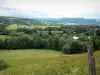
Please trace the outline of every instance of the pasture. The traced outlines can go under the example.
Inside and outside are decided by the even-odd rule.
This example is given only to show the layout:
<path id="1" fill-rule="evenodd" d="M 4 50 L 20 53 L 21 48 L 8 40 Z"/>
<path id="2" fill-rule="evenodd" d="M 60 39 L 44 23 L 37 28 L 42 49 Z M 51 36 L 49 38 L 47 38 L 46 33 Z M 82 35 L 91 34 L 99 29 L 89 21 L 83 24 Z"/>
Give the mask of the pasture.
<path id="1" fill-rule="evenodd" d="M 62 34 L 64 32 L 62 31 L 51 31 L 52 34 Z"/>
<path id="2" fill-rule="evenodd" d="M 14 25 L 10 25 L 6 27 L 6 29 L 11 30 L 16 30 L 18 28 L 23 28 L 24 26 L 25 25 L 21 25 L 13 24 Z"/>
<path id="3" fill-rule="evenodd" d="M 10 25 L 6 27 L 6 29 L 11 30 L 16 30 L 18 28 L 23 28 L 32 29 L 36 29 L 41 28 L 39 29 L 44 29 L 48 27 L 54 27 L 59 28 L 61 26 L 32 26 L 22 25 L 12 24 L 14 25 Z M 64 32 L 62 31 L 51 31 L 52 34 L 62 34 Z M 46 31 L 40 31 L 43 32 L 48 32 Z"/>
<path id="4" fill-rule="evenodd" d="M 27 25 L 23 25 L 13 24 L 8 26 L 7 25 L 6 29 L 11 30 L 16 30 L 18 28 L 23 28 L 36 29 L 37 28 L 44 29 L 48 27 L 54 27 L 59 28 L 61 26 L 42 26 L 38 25 L 40 26 L 36 25 L 38 26 L 34 25 L 29 26 Z"/>
<path id="5" fill-rule="evenodd" d="M 88 60 L 87 53 L 83 54 L 66 54 L 66 55 L 59 51 L 43 49 L 33 49 L 27 50 L 27 49 L 25 50 L 0 50 L 0 58 L 5 60 L 7 62 L 9 66 L 6 70 L 2 70 L 0 71 L 0 75 L 89 75 L 88 72 Z M 97 75 L 100 75 L 100 51 L 96 51 L 98 52 L 95 52 L 96 66 L 96 71 Z"/>
<path id="6" fill-rule="evenodd" d="M 0 35 L 0 39 L 1 39 L 4 40 L 2 39 L 10 38 L 10 36 L 2 35 Z"/>

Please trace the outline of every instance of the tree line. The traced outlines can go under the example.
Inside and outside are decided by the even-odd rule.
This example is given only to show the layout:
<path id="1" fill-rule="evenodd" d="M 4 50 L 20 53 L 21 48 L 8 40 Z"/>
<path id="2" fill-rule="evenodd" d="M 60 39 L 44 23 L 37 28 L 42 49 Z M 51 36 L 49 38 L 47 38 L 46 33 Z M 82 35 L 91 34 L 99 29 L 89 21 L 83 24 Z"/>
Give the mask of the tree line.
<path id="1" fill-rule="evenodd" d="M 95 35 L 96 38 L 94 39 L 95 41 L 95 46 L 96 50 L 100 49 L 100 27 L 98 26 L 80 25 L 82 26 L 78 25 L 66 26 L 61 26 L 60 28 L 52 27 L 48 27 L 44 29 L 39 28 L 35 29 L 23 28 L 18 28 L 15 30 L 8 30 L 4 28 L 8 25 L 0 25 L 0 33 L 1 35 L 10 36 L 9 38 L 3 39 L 0 40 L 0 49 L 53 49 L 59 51 L 63 51 L 65 53 L 77 53 L 86 52 L 87 48 L 86 50 L 86 44 L 88 41 L 88 37 L 94 35 Z M 60 31 L 59 30 L 64 32 L 60 34 L 52 34 L 52 31 Z M 74 38 L 73 40 L 73 36 L 76 36 L 80 38 L 76 40 Z"/>

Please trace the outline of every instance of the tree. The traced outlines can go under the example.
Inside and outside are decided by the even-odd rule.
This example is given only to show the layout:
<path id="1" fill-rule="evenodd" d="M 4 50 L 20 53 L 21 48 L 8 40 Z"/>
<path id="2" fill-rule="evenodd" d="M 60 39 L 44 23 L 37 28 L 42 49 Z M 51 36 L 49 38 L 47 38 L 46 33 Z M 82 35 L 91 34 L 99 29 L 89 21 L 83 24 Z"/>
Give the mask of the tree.
<path id="1" fill-rule="evenodd" d="M 95 41 L 95 46 L 96 50 L 99 50 L 100 48 L 100 39 L 98 37 Z"/>
<path id="2" fill-rule="evenodd" d="M 5 41 L 4 40 L 0 40 L 0 49 L 4 49 L 5 47 Z"/>
<path id="3" fill-rule="evenodd" d="M 52 37 L 51 44 L 51 48 L 57 50 L 59 50 L 59 35 L 55 35 Z"/>
<path id="4" fill-rule="evenodd" d="M 2 59 L 0 59 L 0 70 L 3 70 L 7 68 L 8 66 L 8 64 Z"/>
<path id="5" fill-rule="evenodd" d="M 100 36 L 100 29 L 96 29 L 95 32 L 96 36 Z"/>
<path id="6" fill-rule="evenodd" d="M 87 47 L 83 44 L 77 41 L 72 41 L 71 43 L 64 45 L 62 50 L 64 54 L 65 53 L 69 53 L 73 54 L 74 53 L 78 53 L 85 52 L 87 49 Z"/>

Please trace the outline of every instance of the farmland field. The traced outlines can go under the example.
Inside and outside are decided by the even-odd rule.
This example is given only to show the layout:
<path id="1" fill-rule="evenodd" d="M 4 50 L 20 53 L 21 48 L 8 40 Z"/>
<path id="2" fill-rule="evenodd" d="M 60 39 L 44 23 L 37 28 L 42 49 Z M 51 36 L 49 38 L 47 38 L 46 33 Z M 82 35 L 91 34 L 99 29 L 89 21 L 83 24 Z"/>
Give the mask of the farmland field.
<path id="1" fill-rule="evenodd" d="M 23 25 L 13 24 L 8 26 L 7 25 L 6 29 L 11 30 L 16 30 L 18 28 L 28 28 L 32 29 L 39 28 L 43 29 L 49 27 L 55 27 L 59 28 L 61 26 L 34 26 L 36 25 L 32 26 Z"/>
<path id="2" fill-rule="evenodd" d="M 2 70 L 0 71 L 0 75 L 89 75 L 88 72 L 88 63 L 87 59 L 88 61 L 87 53 L 83 54 L 73 54 L 69 55 L 71 54 L 66 55 L 59 51 L 42 49 L 41 50 L 39 49 L 33 49 L 27 50 L 27 49 L 25 50 L 0 50 L 0 58 L 5 60 L 9 65 L 9 66 L 6 70 Z M 95 52 L 96 65 L 96 69 L 97 75 L 99 75 L 100 73 L 100 51 L 96 51 L 98 52 Z"/>
<path id="3" fill-rule="evenodd" d="M 6 29 L 11 30 L 16 30 L 18 28 L 23 28 L 24 26 L 25 25 L 21 25 L 13 24 L 14 25 L 10 25 L 6 27 Z"/>
<path id="4" fill-rule="evenodd" d="M 2 35 L 0 35 L 0 39 L 3 39 L 10 38 L 10 36 Z"/>
<path id="5" fill-rule="evenodd" d="M 54 34 L 62 34 L 64 32 L 62 31 L 51 31 L 53 35 Z"/>

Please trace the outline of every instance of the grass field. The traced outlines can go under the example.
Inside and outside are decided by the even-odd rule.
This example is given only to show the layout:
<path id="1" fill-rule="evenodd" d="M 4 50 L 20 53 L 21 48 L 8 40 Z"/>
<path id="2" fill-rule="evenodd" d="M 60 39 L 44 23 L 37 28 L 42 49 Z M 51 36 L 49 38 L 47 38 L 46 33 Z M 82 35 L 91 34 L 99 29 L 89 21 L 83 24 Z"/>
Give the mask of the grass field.
<path id="1" fill-rule="evenodd" d="M 10 26 L 6 27 L 6 29 L 11 30 L 16 30 L 18 28 L 28 28 L 32 29 L 39 28 L 44 29 L 48 27 L 55 27 L 59 28 L 61 26 L 34 26 L 36 25 L 32 26 L 22 25 L 12 24 L 14 25 L 8 25 Z"/>
<path id="2" fill-rule="evenodd" d="M 51 31 L 53 35 L 54 34 L 62 34 L 64 32 L 62 31 Z"/>
<path id="3" fill-rule="evenodd" d="M 18 28 L 23 28 L 24 26 L 25 25 L 21 25 L 13 24 L 14 25 L 10 25 L 6 27 L 6 29 L 11 30 L 16 30 Z"/>
<path id="4" fill-rule="evenodd" d="M 4 35 L 0 35 L 0 39 L 5 39 L 7 37 Z"/>
<path id="5" fill-rule="evenodd" d="M 2 35 L 0 35 L 0 39 L 3 39 L 10 38 L 10 36 Z"/>
<path id="6" fill-rule="evenodd" d="M 39 50 L 35 50 L 36 49 L 32 50 L 14 50 L 16 51 L 11 50 L 7 51 L 8 50 L 1 50 L 0 53 L 0 58 L 4 59 L 9 65 L 9 66 L 6 70 L 2 70 L 0 71 L 0 75 L 89 75 L 88 72 L 88 61 L 87 54 L 77 54 L 69 55 L 65 55 L 60 52 L 59 52 L 52 50 L 44 50 L 46 49 L 42 50 L 43 49 Z M 97 75 L 100 75 L 100 51 L 98 51 L 95 53 L 96 65 L 96 69 Z"/>
<path id="7" fill-rule="evenodd" d="M 16 30 L 18 28 L 31 28 L 29 29 L 41 28 L 43 29 L 47 27 L 55 27 L 59 28 L 61 26 L 32 26 L 20 25 L 15 24 L 11 25 L 10 24 L 7 28 L 6 26 L 6 29 L 11 30 Z M 60 34 L 64 32 L 62 31 L 51 31 L 53 35 L 54 34 Z"/>

